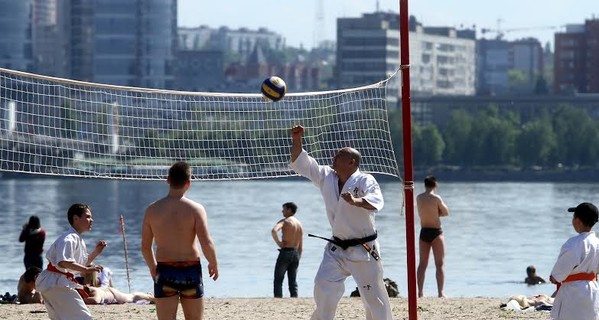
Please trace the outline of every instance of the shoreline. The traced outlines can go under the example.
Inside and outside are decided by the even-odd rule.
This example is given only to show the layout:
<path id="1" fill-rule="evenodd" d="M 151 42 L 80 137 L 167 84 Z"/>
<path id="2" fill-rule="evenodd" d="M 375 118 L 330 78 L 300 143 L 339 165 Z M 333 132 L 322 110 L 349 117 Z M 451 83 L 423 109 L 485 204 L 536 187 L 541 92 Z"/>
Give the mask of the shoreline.
<path id="1" fill-rule="evenodd" d="M 309 319 L 314 309 L 314 300 L 310 298 L 285 298 L 281 299 L 267 298 L 205 298 L 205 305 L 204 320 L 278 320 Z M 488 320 L 511 319 L 549 319 L 549 313 L 545 311 L 532 311 L 528 312 L 506 311 L 500 309 L 500 304 L 507 302 L 499 298 L 478 297 L 474 298 L 431 298 L 418 298 L 418 319 L 423 320 L 465 319 Z M 121 305 L 93 305 L 89 306 L 94 319 L 104 319 L 108 320 L 121 319 L 135 320 L 156 319 L 155 305 L 125 304 Z M 1 304 L 0 309 L 0 319 L 26 320 L 49 319 L 44 306 L 40 304 L 19 305 L 15 304 Z M 343 297 L 340 302 L 337 309 L 336 319 L 364 319 L 364 308 L 360 299 Z M 394 319 L 408 319 L 408 299 L 403 297 L 390 298 Z M 184 319 L 181 307 L 179 307 L 177 319 Z"/>

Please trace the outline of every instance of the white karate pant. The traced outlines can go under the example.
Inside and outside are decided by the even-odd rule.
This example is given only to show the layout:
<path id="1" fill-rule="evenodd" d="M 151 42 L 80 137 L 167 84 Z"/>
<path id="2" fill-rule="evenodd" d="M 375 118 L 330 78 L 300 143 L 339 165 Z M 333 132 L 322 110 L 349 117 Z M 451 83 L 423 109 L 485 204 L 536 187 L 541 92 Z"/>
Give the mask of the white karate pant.
<path id="1" fill-rule="evenodd" d="M 392 320 L 392 314 L 388 295 L 383 280 L 383 270 L 381 260 L 377 261 L 371 258 L 370 261 L 349 261 L 343 254 L 343 249 L 337 247 L 333 252 L 332 245 L 327 243 L 321 264 L 315 278 L 314 295 L 316 305 L 316 309 L 312 315 L 311 320 L 334 320 L 337 306 L 345 290 L 344 283 L 347 277 L 351 275 L 358 286 L 359 292 L 366 311 L 366 320 Z"/>
<path id="2" fill-rule="evenodd" d="M 78 292 L 74 289 L 61 286 L 54 286 L 41 293 L 44 300 L 44 304 L 48 312 L 48 315 L 51 320 L 93 320 L 91 313 L 85 304 Z"/>

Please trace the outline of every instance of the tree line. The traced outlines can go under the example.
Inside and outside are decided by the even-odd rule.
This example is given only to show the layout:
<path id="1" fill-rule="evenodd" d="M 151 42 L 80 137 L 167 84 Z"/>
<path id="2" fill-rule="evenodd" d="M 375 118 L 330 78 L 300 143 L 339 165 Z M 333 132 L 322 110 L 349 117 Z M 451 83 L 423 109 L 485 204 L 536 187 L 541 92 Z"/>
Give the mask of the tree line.
<path id="1" fill-rule="evenodd" d="M 453 111 L 446 126 L 442 128 L 432 124 L 426 125 L 413 125 L 412 136 L 415 168 L 427 168 L 440 165 L 457 166 L 461 168 L 495 168 L 550 169 L 564 167 L 575 169 L 582 168 L 595 168 L 599 162 L 599 123 L 583 110 L 567 105 L 561 106 L 555 110 L 547 111 L 537 118 L 527 122 L 522 122 L 518 114 L 511 112 L 502 112 L 493 104 L 475 114 L 459 109 Z M 403 162 L 401 109 L 389 111 L 390 132 L 399 163 Z"/>

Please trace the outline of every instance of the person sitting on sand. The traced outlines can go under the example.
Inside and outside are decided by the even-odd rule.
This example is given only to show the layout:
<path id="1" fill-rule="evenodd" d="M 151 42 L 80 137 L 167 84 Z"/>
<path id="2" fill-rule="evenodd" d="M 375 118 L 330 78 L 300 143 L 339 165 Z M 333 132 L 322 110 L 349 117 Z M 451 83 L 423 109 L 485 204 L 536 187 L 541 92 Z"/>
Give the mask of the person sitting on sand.
<path id="1" fill-rule="evenodd" d="M 40 293 L 36 291 L 35 285 L 35 281 L 38 275 L 41 273 L 42 269 L 35 266 L 30 266 L 20 278 L 18 282 L 18 287 L 17 294 L 19 303 L 21 304 L 44 303 Z"/>
<path id="2" fill-rule="evenodd" d="M 141 300 L 146 300 L 150 302 L 154 302 L 154 297 L 150 294 L 138 292 L 130 293 L 125 293 L 121 292 L 115 288 L 101 285 L 102 284 L 97 281 L 98 277 L 97 271 L 90 274 L 86 274 L 84 278 L 85 291 L 89 296 L 82 295 L 85 304 L 117 304 L 132 303 Z"/>
<path id="3" fill-rule="evenodd" d="M 524 280 L 525 283 L 529 285 L 534 285 L 544 283 L 546 283 L 546 280 L 536 274 L 536 269 L 533 265 L 529 265 L 526 270 L 527 276 Z"/>

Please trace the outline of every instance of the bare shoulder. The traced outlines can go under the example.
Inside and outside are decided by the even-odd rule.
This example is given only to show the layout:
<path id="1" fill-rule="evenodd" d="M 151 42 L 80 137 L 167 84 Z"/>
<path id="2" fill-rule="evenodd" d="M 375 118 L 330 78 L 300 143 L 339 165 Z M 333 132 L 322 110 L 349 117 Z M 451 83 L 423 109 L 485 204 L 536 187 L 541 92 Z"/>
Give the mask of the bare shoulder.
<path id="1" fill-rule="evenodd" d="M 158 207 L 164 202 L 164 198 L 157 200 L 153 202 L 146 207 L 146 214 L 151 213 L 157 211 L 157 207 Z"/>
<path id="2" fill-rule="evenodd" d="M 417 200 L 420 201 L 428 201 L 426 202 L 434 201 L 440 199 L 442 199 L 436 194 L 427 192 L 423 192 L 417 196 Z"/>
<path id="3" fill-rule="evenodd" d="M 193 200 L 186 198 L 183 199 L 188 206 L 190 210 L 194 213 L 202 216 L 206 214 L 206 211 L 203 205 Z"/>

